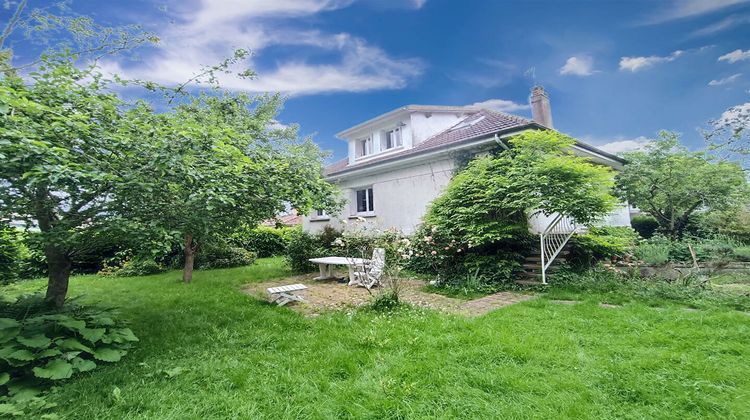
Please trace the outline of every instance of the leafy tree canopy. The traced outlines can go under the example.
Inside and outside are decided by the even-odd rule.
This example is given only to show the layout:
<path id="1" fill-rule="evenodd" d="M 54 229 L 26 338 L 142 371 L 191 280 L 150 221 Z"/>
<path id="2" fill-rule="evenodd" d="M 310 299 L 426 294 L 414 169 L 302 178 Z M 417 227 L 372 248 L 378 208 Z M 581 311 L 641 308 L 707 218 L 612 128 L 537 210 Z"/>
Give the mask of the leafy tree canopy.
<path id="1" fill-rule="evenodd" d="M 574 139 L 554 131 L 530 131 L 509 139 L 510 148 L 494 156 L 479 157 L 470 162 L 467 168 L 453 178 L 444 194 L 435 200 L 428 211 L 425 221 L 464 243 L 473 247 L 486 245 L 511 239 L 527 232 L 526 216 L 530 211 L 540 210 L 547 214 L 559 213 L 571 216 L 581 223 L 590 223 L 608 213 L 614 206 L 615 200 L 610 192 L 613 186 L 613 176 L 610 168 L 592 163 L 587 159 L 573 154 Z"/>
<path id="2" fill-rule="evenodd" d="M 337 206 L 334 187 L 322 178 L 323 153 L 308 139 L 298 141 L 295 127 L 280 129 L 272 129 L 281 101 L 276 95 L 252 98 L 242 94 L 225 93 L 202 94 L 168 112 L 156 114 L 143 102 L 129 112 L 123 136 L 129 138 L 142 137 L 149 146 L 137 159 L 141 166 L 149 166 L 153 179 L 147 190 L 139 187 L 122 192 L 128 198 L 124 215 L 161 239 L 161 243 L 168 247 L 178 237 L 182 239 L 185 253 L 185 280 L 190 281 L 193 254 L 199 245 L 227 235 L 242 225 L 252 225 L 273 217 L 289 205 L 305 213 L 313 207 L 333 209 Z"/>
<path id="3" fill-rule="evenodd" d="M 624 169 L 616 177 L 618 195 L 656 218 L 662 231 L 673 237 L 681 236 L 690 216 L 700 210 L 724 210 L 746 203 L 749 191 L 746 176 L 738 164 L 727 162 L 715 162 L 703 152 L 691 152 L 679 143 L 679 136 L 674 133 L 663 131 L 655 141 L 649 144 L 644 151 L 629 152 L 624 155 L 628 162 Z"/>

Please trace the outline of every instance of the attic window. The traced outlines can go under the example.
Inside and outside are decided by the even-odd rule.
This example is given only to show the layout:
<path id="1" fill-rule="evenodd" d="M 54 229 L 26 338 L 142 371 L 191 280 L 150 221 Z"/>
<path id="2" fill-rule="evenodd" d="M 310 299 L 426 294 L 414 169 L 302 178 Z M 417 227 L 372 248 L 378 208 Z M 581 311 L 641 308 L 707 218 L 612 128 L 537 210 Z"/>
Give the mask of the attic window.
<path id="1" fill-rule="evenodd" d="M 368 135 L 368 137 L 357 139 L 355 144 L 356 150 L 355 157 L 361 157 L 369 155 L 373 153 L 372 143 L 372 139 Z"/>
<path id="2" fill-rule="evenodd" d="M 482 115 L 475 119 L 468 121 L 464 121 L 451 128 L 449 131 L 453 131 L 472 126 L 483 120 L 486 116 Z"/>
<path id="3" fill-rule="evenodd" d="M 402 135 L 400 126 L 395 128 L 384 132 L 381 140 L 381 150 L 386 150 L 403 146 L 402 145 Z"/>

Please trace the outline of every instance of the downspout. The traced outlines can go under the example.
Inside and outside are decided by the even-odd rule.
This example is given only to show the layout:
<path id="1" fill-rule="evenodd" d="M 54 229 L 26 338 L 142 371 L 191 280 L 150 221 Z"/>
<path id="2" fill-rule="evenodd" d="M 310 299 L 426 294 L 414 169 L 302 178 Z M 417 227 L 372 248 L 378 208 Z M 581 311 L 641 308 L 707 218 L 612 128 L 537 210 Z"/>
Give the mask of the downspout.
<path id="1" fill-rule="evenodd" d="M 500 145 L 504 150 L 510 150 L 508 146 L 500 139 L 497 133 L 495 133 L 494 136 L 494 141 Z"/>

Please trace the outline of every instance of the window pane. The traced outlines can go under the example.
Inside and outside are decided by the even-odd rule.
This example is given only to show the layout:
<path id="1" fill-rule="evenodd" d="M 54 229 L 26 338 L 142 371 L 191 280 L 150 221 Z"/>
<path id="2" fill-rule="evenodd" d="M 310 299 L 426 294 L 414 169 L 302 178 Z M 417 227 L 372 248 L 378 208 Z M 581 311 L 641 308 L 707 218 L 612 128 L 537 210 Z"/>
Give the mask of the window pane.
<path id="1" fill-rule="evenodd" d="M 358 190 L 356 193 L 357 212 L 366 212 L 367 210 L 367 199 L 366 190 Z"/>
<path id="2" fill-rule="evenodd" d="M 367 190 L 368 198 L 368 202 L 369 206 L 368 211 L 373 212 L 374 212 L 373 194 L 373 190 L 374 189 L 370 188 L 368 189 Z"/>

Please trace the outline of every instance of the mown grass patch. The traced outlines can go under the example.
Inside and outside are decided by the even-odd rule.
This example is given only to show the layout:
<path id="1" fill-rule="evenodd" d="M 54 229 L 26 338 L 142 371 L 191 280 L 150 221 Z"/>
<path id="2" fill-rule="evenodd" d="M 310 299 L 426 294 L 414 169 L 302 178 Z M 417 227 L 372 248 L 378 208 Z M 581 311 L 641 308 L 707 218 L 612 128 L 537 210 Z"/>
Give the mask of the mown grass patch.
<path id="1" fill-rule="evenodd" d="M 84 295 L 86 300 L 115 304 L 141 341 L 120 363 L 77 377 L 52 395 L 62 418 L 149 418 L 170 419 L 229 418 L 637 418 L 750 417 L 750 343 L 750 317 L 720 305 L 693 313 L 669 304 L 659 311 L 636 299 L 618 309 L 602 308 L 582 293 L 583 304 L 559 305 L 542 298 L 507 307 L 477 318 L 446 315 L 431 311 L 406 307 L 383 313 L 364 309 L 350 313 L 336 312 L 310 319 L 252 298 L 240 292 L 241 284 L 289 275 L 280 259 L 261 259 L 252 267 L 196 272 L 193 285 L 181 285 L 178 272 L 135 278 L 74 277 L 70 295 Z M 26 283 L 15 290 L 39 287 L 38 283 Z"/>

